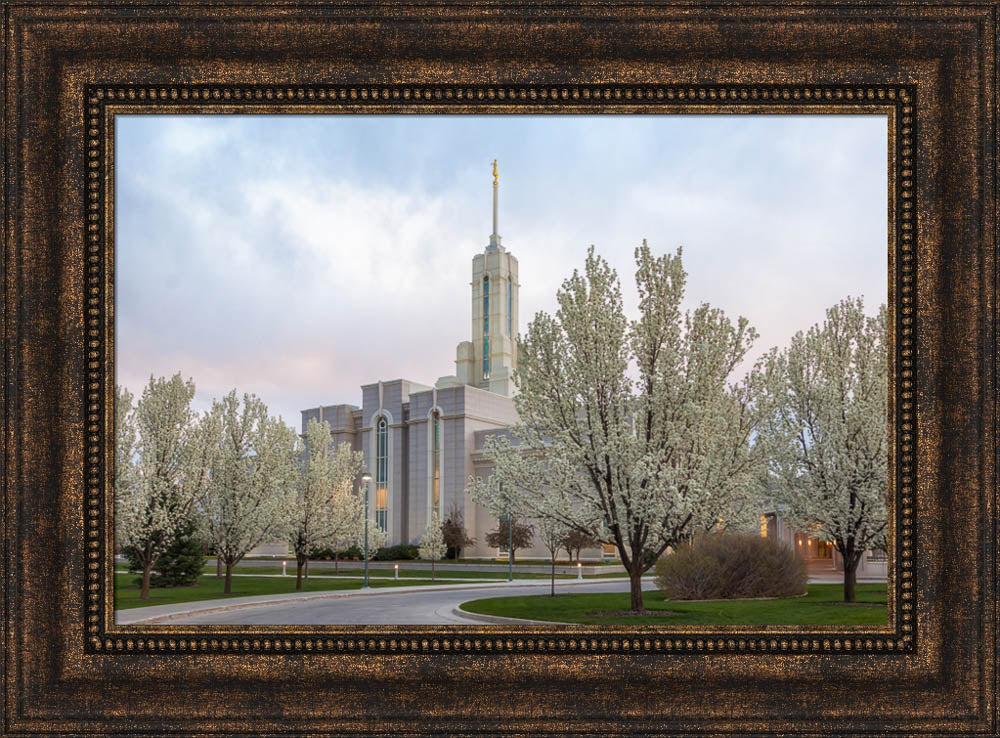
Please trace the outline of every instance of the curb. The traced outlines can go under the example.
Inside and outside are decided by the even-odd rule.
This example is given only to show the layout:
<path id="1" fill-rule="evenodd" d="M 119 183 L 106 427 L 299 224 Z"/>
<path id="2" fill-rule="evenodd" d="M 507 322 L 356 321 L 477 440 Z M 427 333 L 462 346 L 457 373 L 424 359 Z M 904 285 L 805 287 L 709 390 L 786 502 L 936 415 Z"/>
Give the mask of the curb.
<path id="1" fill-rule="evenodd" d="M 567 623 L 555 621 L 543 621 L 479 614 L 461 610 L 460 605 L 452 608 L 452 615 L 474 622 L 493 624 L 547 625 L 554 626 L 572 625 L 571 623 Z"/>

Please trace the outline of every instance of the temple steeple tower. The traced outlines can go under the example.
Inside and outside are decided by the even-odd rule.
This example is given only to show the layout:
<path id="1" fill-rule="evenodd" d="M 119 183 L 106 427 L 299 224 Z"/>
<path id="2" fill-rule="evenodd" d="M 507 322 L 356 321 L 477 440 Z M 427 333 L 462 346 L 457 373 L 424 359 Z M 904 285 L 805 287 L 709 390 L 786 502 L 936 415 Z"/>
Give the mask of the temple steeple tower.
<path id="1" fill-rule="evenodd" d="M 484 252 L 473 256 L 471 289 L 472 307 L 472 340 L 458 344 L 456 360 L 457 376 L 461 382 L 509 397 L 514 393 L 513 372 L 517 362 L 516 349 L 516 338 L 518 331 L 518 260 L 502 246 L 498 228 L 498 188 L 499 182 L 497 162 L 493 160 L 493 207 L 492 232 Z"/>
<path id="2" fill-rule="evenodd" d="M 497 160 L 493 160 L 493 188 L 492 192 L 493 198 L 493 208 L 492 233 L 489 240 L 487 251 L 491 251 L 502 250 L 501 243 L 501 239 L 498 232 L 498 171 Z"/>

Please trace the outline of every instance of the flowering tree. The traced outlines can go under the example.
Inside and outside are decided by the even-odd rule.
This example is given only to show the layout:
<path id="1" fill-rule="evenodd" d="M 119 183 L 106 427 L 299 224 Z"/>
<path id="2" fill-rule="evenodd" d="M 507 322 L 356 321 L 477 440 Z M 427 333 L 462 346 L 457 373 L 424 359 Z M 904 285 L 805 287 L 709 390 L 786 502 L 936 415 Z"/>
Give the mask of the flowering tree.
<path id="1" fill-rule="evenodd" d="M 200 418 L 190 406 L 196 389 L 190 380 L 185 382 L 179 373 L 168 379 L 151 377 L 136 405 L 132 407 L 132 395 L 122 387 L 116 390 L 115 522 L 118 545 L 130 549 L 136 564 L 142 568 L 141 599 L 148 599 L 151 572 L 156 563 L 190 522 L 194 506 L 207 490 L 209 467 L 216 455 L 212 439 L 218 427 L 218 417 L 211 412 Z"/>
<path id="2" fill-rule="evenodd" d="M 436 561 L 442 558 L 447 553 L 447 548 L 437 510 L 435 509 L 420 539 L 419 554 L 421 559 L 430 560 L 432 564 L 432 582 L 435 578 L 435 567 Z"/>
<path id="3" fill-rule="evenodd" d="M 729 382 L 733 370 L 741 363 L 757 334 L 742 317 L 734 325 L 722 311 L 704 304 L 685 314 L 680 308 L 686 282 L 680 251 L 655 258 L 645 242 L 635 251 L 639 320 L 629 322 L 624 313 L 617 273 L 590 248 L 583 273 L 574 272 L 557 293 L 557 315 L 537 314 L 518 343 L 517 394 L 514 399 L 522 425 L 512 428 L 511 439 L 498 435 L 488 437 L 483 451 L 493 462 L 496 482 L 471 479 L 469 493 L 496 514 L 503 511 L 511 494 L 532 519 L 552 518 L 601 542 L 615 545 L 630 578 L 632 610 L 642 610 L 641 577 L 668 548 L 748 507 L 756 487 L 751 483 L 764 455 L 761 446 L 753 441 L 763 413 L 758 405 L 760 378 L 756 370 L 737 383 Z"/>
<path id="4" fill-rule="evenodd" d="M 349 445 L 345 443 L 337 446 L 333 459 L 333 477 L 336 481 L 332 488 L 332 494 L 328 502 L 325 524 L 326 531 L 325 544 L 334 550 L 335 571 L 339 571 L 339 550 L 359 544 L 362 540 L 364 523 L 364 505 L 362 497 L 354 491 L 354 485 L 363 464 L 363 454 L 352 451 Z"/>
<path id="5" fill-rule="evenodd" d="M 208 493 L 201 507 L 201 520 L 207 539 L 213 543 L 217 554 L 225 564 L 225 594 L 231 593 L 232 568 L 252 549 L 264 541 L 287 537 L 294 499 L 297 471 L 298 437 L 294 430 L 280 420 L 268 416 L 266 406 L 257 396 L 244 394 L 242 407 L 234 389 L 212 408 L 220 419 L 220 430 L 215 439 L 217 451 L 211 470 L 211 478 Z"/>
<path id="6" fill-rule="evenodd" d="M 365 545 L 365 538 L 364 517 L 362 512 L 362 525 L 357 538 L 355 542 L 361 550 L 362 554 L 362 560 L 366 560 L 370 561 L 374 555 L 380 549 L 386 546 L 388 542 L 388 533 L 379 527 L 373 515 L 373 511 L 369 511 L 367 530 L 367 548 Z"/>
<path id="7" fill-rule="evenodd" d="M 767 431 L 774 450 L 766 484 L 778 502 L 788 506 L 782 514 L 793 524 L 835 544 L 844 560 L 844 601 L 855 601 L 856 569 L 865 550 L 886 547 L 888 526 L 888 375 L 887 312 L 884 304 L 875 317 L 865 316 L 861 299 L 848 298 L 827 310 L 825 323 L 796 334 L 786 350 L 772 349 L 765 358 L 768 387 L 774 399 L 774 415 Z"/>
<path id="8" fill-rule="evenodd" d="M 553 517 L 539 518 L 537 528 L 540 540 L 550 555 L 551 568 L 550 589 L 550 595 L 554 596 L 555 571 L 556 559 L 559 550 L 563 548 L 564 542 L 569 532 L 569 527 L 560 519 Z"/>
<path id="9" fill-rule="evenodd" d="M 116 385 L 115 412 L 115 438 L 116 442 L 114 472 L 115 517 L 117 543 L 121 547 L 123 534 L 122 507 L 127 495 L 136 494 L 134 485 L 137 478 L 136 448 L 137 444 L 137 433 L 133 401 L 135 396 L 124 387 Z"/>
<path id="10" fill-rule="evenodd" d="M 362 454 L 351 450 L 349 444 L 340 444 L 334 451 L 329 423 L 310 419 L 305 432 L 306 453 L 300 465 L 299 483 L 292 503 L 290 537 L 297 564 L 296 589 L 301 589 L 303 569 L 312 550 L 324 545 L 332 545 L 334 540 L 350 536 L 352 541 L 357 540 L 359 527 L 363 521 L 361 501 L 353 492 L 353 484 L 362 466 Z"/>

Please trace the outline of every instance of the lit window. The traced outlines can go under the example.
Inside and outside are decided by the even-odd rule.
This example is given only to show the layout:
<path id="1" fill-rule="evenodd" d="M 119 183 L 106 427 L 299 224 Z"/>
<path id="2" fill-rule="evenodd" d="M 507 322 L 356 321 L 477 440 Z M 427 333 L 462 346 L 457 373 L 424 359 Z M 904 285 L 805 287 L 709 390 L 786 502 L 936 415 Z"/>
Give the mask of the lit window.
<path id="1" fill-rule="evenodd" d="M 375 482 L 376 491 L 375 508 L 375 523 L 383 531 L 387 531 L 388 492 L 387 488 L 388 480 L 388 437 L 387 422 L 385 417 L 380 417 L 377 423 L 376 477 Z"/>
<path id="2" fill-rule="evenodd" d="M 432 463 L 433 509 L 438 509 L 440 498 L 440 470 L 441 448 L 441 420 L 439 411 L 434 411 L 432 417 Z"/>

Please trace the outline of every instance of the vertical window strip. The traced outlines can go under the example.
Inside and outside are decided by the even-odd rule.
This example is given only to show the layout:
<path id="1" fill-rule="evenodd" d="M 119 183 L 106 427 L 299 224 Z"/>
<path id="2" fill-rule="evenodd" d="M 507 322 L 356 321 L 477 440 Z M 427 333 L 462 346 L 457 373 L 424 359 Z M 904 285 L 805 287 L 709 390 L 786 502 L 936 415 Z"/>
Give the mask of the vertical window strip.
<path id="1" fill-rule="evenodd" d="M 439 413 L 436 410 L 433 414 L 433 460 L 432 464 L 433 484 L 433 510 L 439 508 L 440 496 L 440 448 L 441 422 Z"/>
<path id="2" fill-rule="evenodd" d="M 507 330 L 507 337 L 511 336 L 511 282 L 509 276 L 506 283 L 507 287 L 507 303 L 506 308 Z"/>
<path id="3" fill-rule="evenodd" d="M 483 279 L 483 377 L 488 380 L 490 372 L 489 343 L 488 335 L 489 333 L 489 278 L 487 274 Z"/>
<path id="4" fill-rule="evenodd" d="M 375 523 L 383 531 L 387 531 L 387 507 L 388 453 L 388 441 L 387 422 L 385 417 L 380 417 L 377 424 L 376 478 Z"/>

